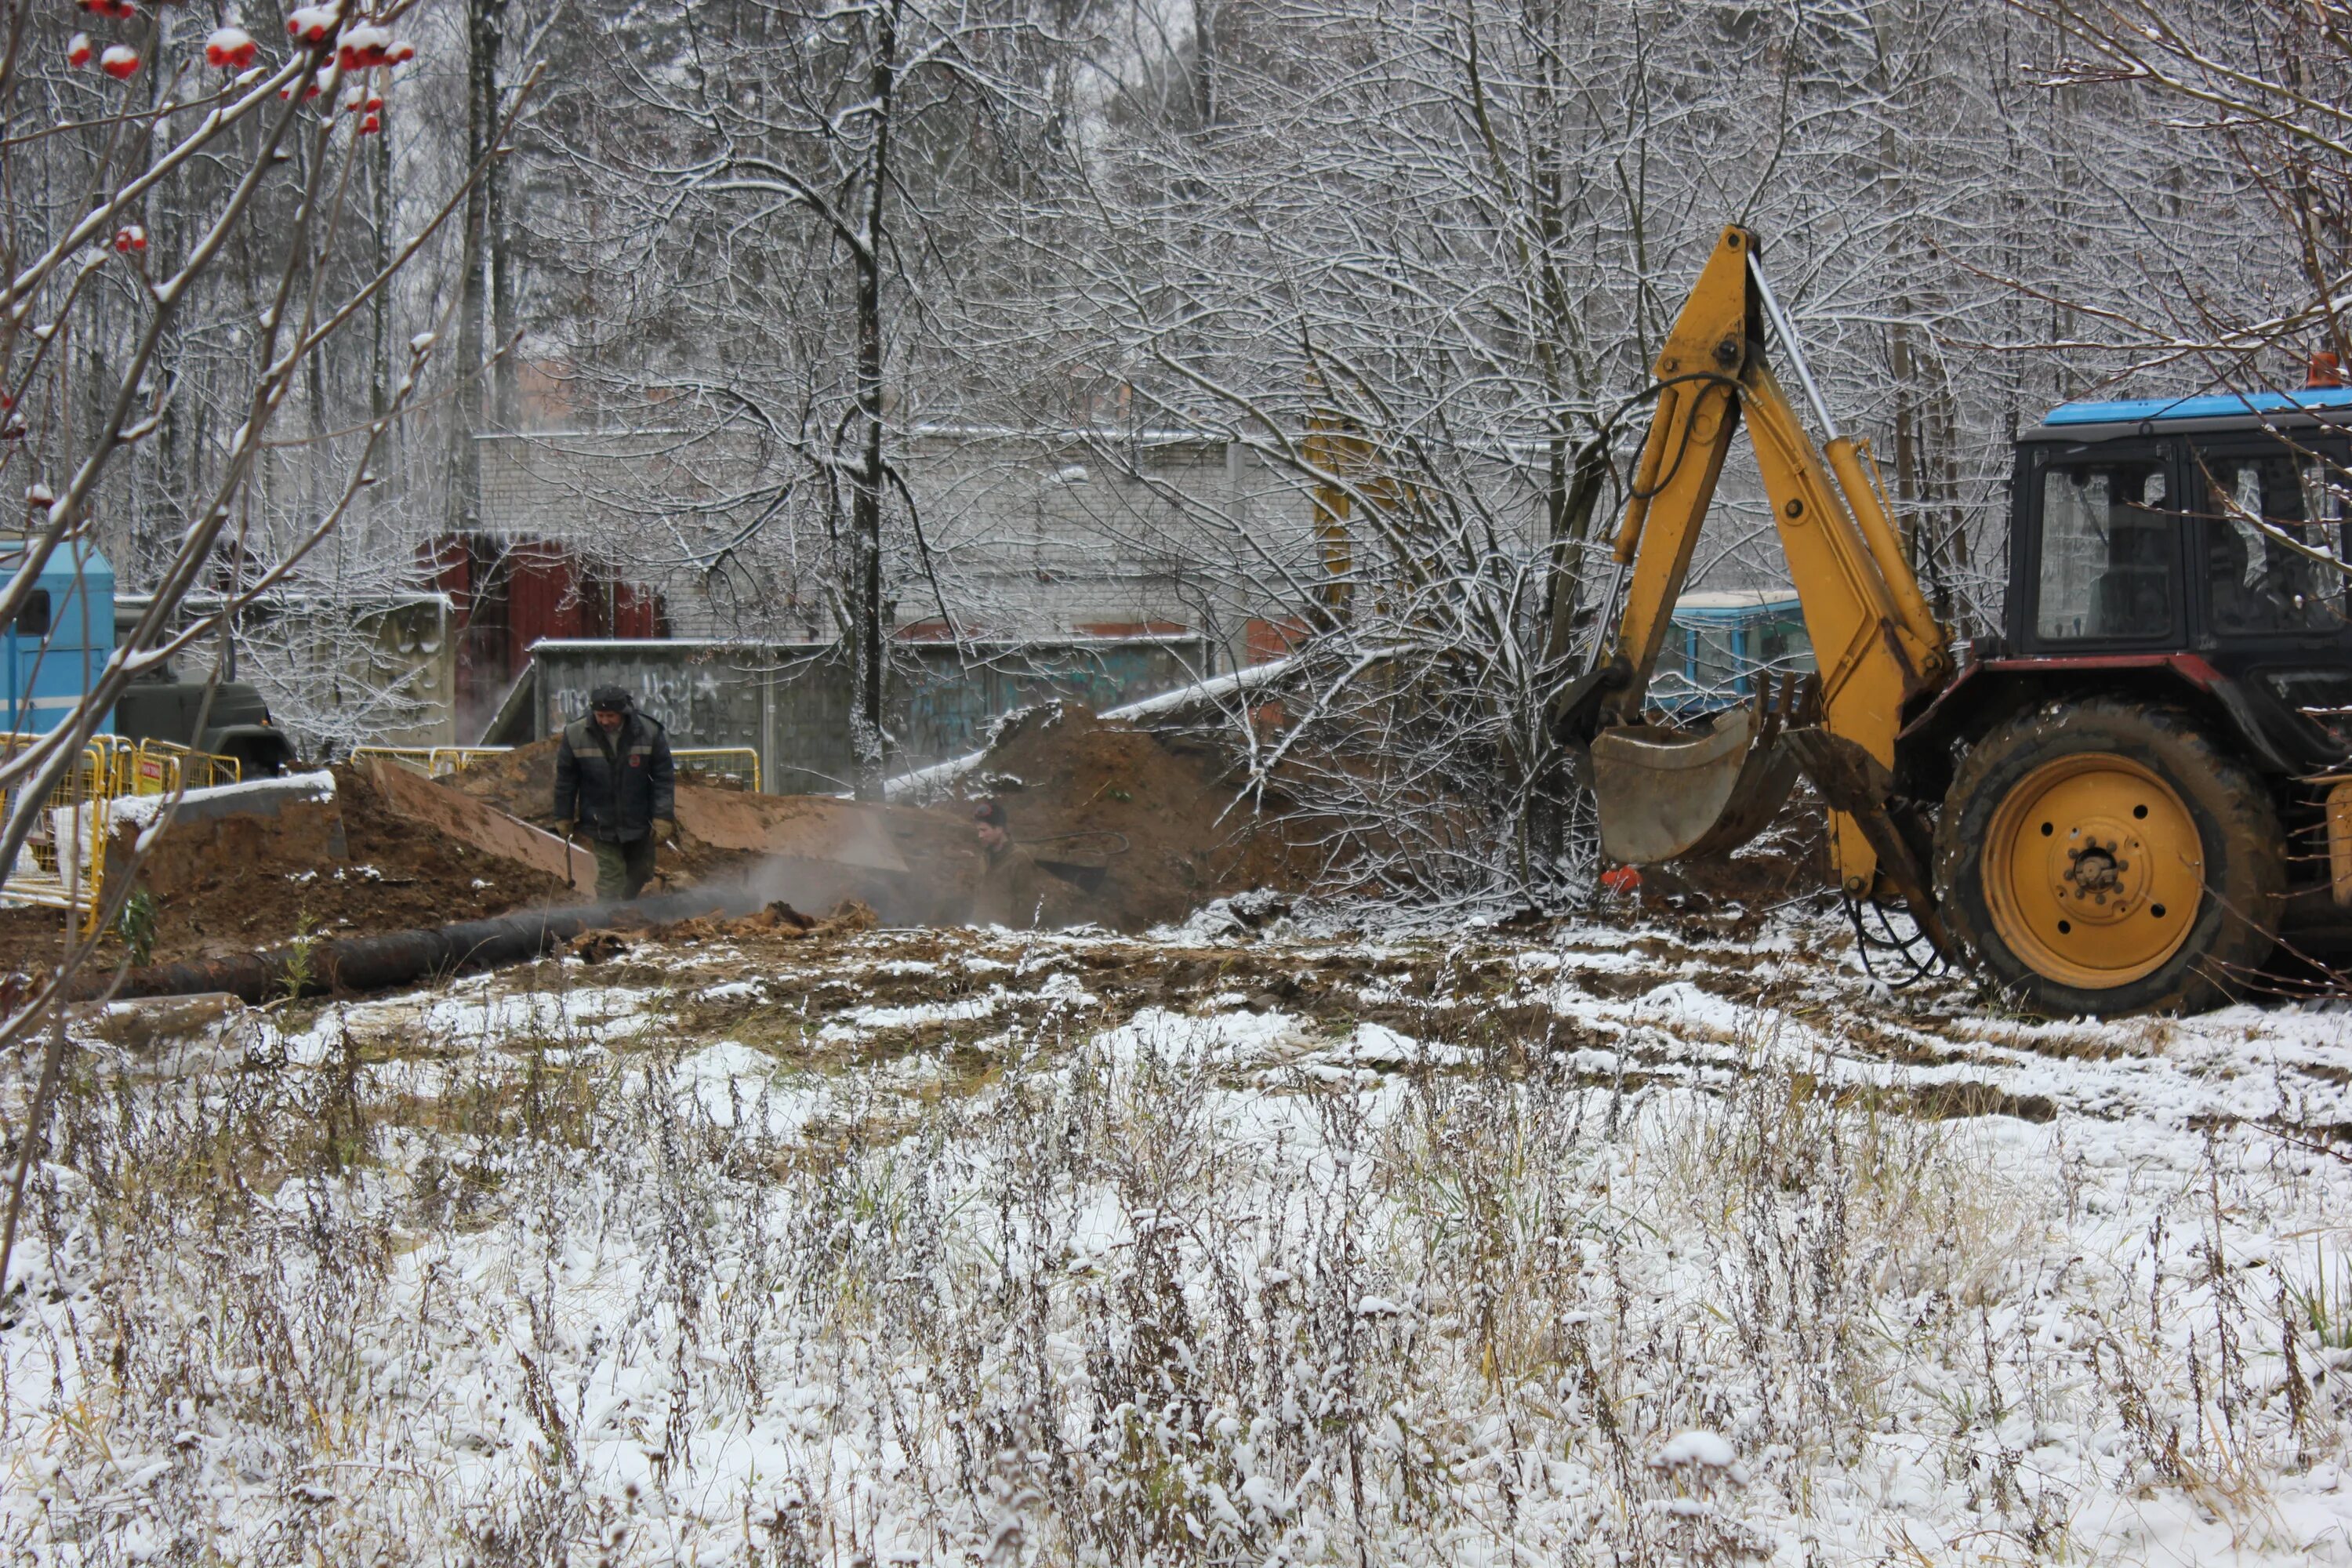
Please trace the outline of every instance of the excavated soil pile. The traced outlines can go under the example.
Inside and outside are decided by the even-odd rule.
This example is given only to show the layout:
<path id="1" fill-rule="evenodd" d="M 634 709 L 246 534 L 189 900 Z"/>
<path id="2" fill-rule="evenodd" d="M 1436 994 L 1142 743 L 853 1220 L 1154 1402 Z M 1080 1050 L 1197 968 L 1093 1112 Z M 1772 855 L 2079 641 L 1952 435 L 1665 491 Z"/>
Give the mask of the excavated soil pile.
<path id="1" fill-rule="evenodd" d="M 992 794 L 1005 806 L 1013 836 L 1039 863 L 1045 924 L 1062 925 L 1090 921 L 1128 931 L 1178 920 L 1219 895 L 1260 888 L 1297 889 L 1307 885 L 1321 867 L 1321 853 L 1286 837 L 1285 803 L 1269 799 L 1265 814 L 1237 805 L 1226 759 L 1209 744 L 1162 737 L 1118 721 L 1105 720 L 1075 703 L 1019 714 L 1004 727 L 979 770 L 965 779 L 966 795 Z"/>
<path id="2" fill-rule="evenodd" d="M 561 737 L 550 737 L 503 753 L 481 757 L 467 767 L 443 777 L 439 782 L 517 817 L 537 822 L 549 815 L 552 802 L 555 759 Z"/>
<path id="3" fill-rule="evenodd" d="M 283 942 L 307 926 L 323 936 L 370 934 L 480 919 L 542 903 L 575 901 L 577 896 L 562 881 L 518 863 L 488 855 L 389 811 L 362 768 L 333 769 L 346 858 L 339 862 L 327 854 L 326 836 L 302 816 L 286 833 L 261 817 L 236 821 L 235 843 L 225 847 L 208 825 L 201 854 L 177 855 L 168 831 L 155 845 L 154 863 L 164 877 L 156 886 L 155 963 L 226 956 Z M 54 910 L 0 910 L 0 948 L 13 948 L 20 938 L 46 949 L 61 923 Z M 107 958 L 119 952 L 110 938 Z"/>
<path id="4" fill-rule="evenodd" d="M 1836 885 L 1829 857 L 1825 807 L 1801 782 L 1765 831 L 1733 854 L 1642 868 L 1633 899 L 1644 914 L 1663 918 L 1736 914 L 1738 932 L 1752 932 L 1771 910 L 1792 903 L 1809 903 L 1830 899 Z"/>
<path id="5" fill-rule="evenodd" d="M 1090 922 L 1129 931 L 1182 918 L 1209 899 L 1255 887 L 1304 887 L 1320 864 L 1308 851 L 1284 841 L 1281 820 L 1235 808 L 1223 759 L 1205 744 L 1171 741 L 1069 703 L 1019 715 L 1003 730 L 981 767 L 963 780 L 963 799 L 933 807 L 860 807 L 905 868 L 828 861 L 821 846 L 806 854 L 765 854 L 697 837 L 696 827 L 759 818 L 783 846 L 807 837 L 794 826 L 800 814 L 845 810 L 836 802 L 793 796 L 748 796 L 681 781 L 679 811 L 684 878 L 705 884 L 738 878 L 804 910 L 828 909 L 843 900 L 861 900 L 890 924 L 946 924 L 969 919 L 981 872 L 971 815 L 972 797 L 988 793 L 1004 802 L 1014 838 L 1038 861 L 1043 924 L 1056 927 Z M 551 795 L 556 740 L 549 739 L 483 760 L 441 782 L 515 816 L 543 816 Z"/>

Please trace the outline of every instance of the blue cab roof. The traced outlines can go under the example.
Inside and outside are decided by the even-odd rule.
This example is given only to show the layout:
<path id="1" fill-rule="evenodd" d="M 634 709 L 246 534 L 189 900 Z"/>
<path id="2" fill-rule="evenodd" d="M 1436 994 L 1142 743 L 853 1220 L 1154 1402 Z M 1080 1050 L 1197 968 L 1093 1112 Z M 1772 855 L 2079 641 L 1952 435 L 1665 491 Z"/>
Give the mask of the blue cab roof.
<path id="1" fill-rule="evenodd" d="M 2044 417 L 2043 425 L 2053 426 L 2236 416 L 2303 411 L 2352 410 L 2352 385 L 2284 391 L 2210 394 L 2179 397 L 2075 402 L 2055 407 Z"/>

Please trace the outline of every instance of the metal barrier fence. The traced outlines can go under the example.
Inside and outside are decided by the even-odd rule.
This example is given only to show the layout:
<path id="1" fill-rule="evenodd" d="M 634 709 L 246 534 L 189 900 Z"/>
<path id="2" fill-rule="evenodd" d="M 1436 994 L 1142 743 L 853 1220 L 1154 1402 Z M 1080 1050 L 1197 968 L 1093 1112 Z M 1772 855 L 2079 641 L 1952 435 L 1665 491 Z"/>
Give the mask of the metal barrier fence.
<path id="1" fill-rule="evenodd" d="M 429 774 L 432 771 L 430 763 L 433 753 L 433 748 L 364 745 L 352 748 L 349 759 L 354 763 L 378 757 L 400 763 Z"/>
<path id="2" fill-rule="evenodd" d="M 81 750 L 68 777 L 49 792 L 36 828 L 21 849 L 0 893 L 6 900 L 78 912 L 84 935 L 91 929 L 103 899 L 113 800 L 130 796 L 153 796 L 242 782 L 240 761 L 160 740 L 133 741 L 109 735 L 96 737 Z M 0 731 L 0 760 L 23 753 L 47 738 L 41 734 Z M 0 820 L 15 813 L 23 785 L 7 789 Z"/>
<path id="3" fill-rule="evenodd" d="M 82 746 L 68 772 L 47 795 L 1 891 L 9 900 L 79 912 L 84 935 L 94 925 L 100 900 L 120 744 L 96 743 Z M 47 738 L 38 734 L 0 732 L 0 761 L 24 753 Z M 0 794 L 0 820 L 14 816 L 28 785 L 17 784 Z"/>
<path id="4" fill-rule="evenodd" d="M 427 770 L 432 776 L 440 777 L 464 769 L 483 759 L 505 754 L 514 749 L 508 746 L 438 747 L 431 749 Z"/>
<path id="5" fill-rule="evenodd" d="M 150 796 L 172 794 L 180 790 L 216 787 L 243 782 L 240 759 L 206 752 L 177 743 L 157 740 L 142 740 L 118 755 L 119 782 L 115 793 L 119 795 Z"/>
<path id="6" fill-rule="evenodd" d="M 366 745 L 352 748 L 350 755 L 353 763 L 377 757 L 395 761 L 436 778 L 446 776 L 483 758 L 505 753 L 510 747 L 409 747 Z"/>

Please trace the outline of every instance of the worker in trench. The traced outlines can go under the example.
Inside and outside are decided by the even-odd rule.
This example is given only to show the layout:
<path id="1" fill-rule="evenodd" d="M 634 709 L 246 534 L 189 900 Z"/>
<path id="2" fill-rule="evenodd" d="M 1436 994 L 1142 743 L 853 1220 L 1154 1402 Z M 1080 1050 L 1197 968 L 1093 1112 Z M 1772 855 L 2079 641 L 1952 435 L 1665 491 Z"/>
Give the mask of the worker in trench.
<path id="1" fill-rule="evenodd" d="M 971 913 L 971 922 L 1029 930 L 1038 924 L 1039 900 L 1035 863 L 1028 851 L 1013 840 L 1003 803 L 987 797 L 974 804 L 973 816 L 982 864 Z"/>
<path id="2" fill-rule="evenodd" d="M 596 898 L 601 902 L 635 900 L 655 871 L 657 845 L 675 837 L 675 766 L 665 726 L 637 710 L 625 689 L 607 685 L 592 692 L 589 714 L 564 728 L 556 756 L 553 809 L 557 819 L 587 842 L 597 864 Z"/>

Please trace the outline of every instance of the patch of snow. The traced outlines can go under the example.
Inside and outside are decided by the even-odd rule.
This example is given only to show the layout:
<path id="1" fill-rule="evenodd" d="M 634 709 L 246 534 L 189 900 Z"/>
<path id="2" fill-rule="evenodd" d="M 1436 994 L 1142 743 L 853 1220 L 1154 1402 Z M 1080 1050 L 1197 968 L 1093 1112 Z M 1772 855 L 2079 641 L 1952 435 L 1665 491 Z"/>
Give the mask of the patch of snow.
<path id="1" fill-rule="evenodd" d="M 177 798 L 180 806 L 214 802 L 234 803 L 239 799 L 278 796 L 289 801 L 324 801 L 335 798 L 335 785 L 332 772 L 324 771 L 262 778 L 232 784 L 185 790 Z M 152 825 L 174 799 L 169 795 L 117 796 L 110 804 L 112 820 L 121 825 L 144 826 Z"/>

